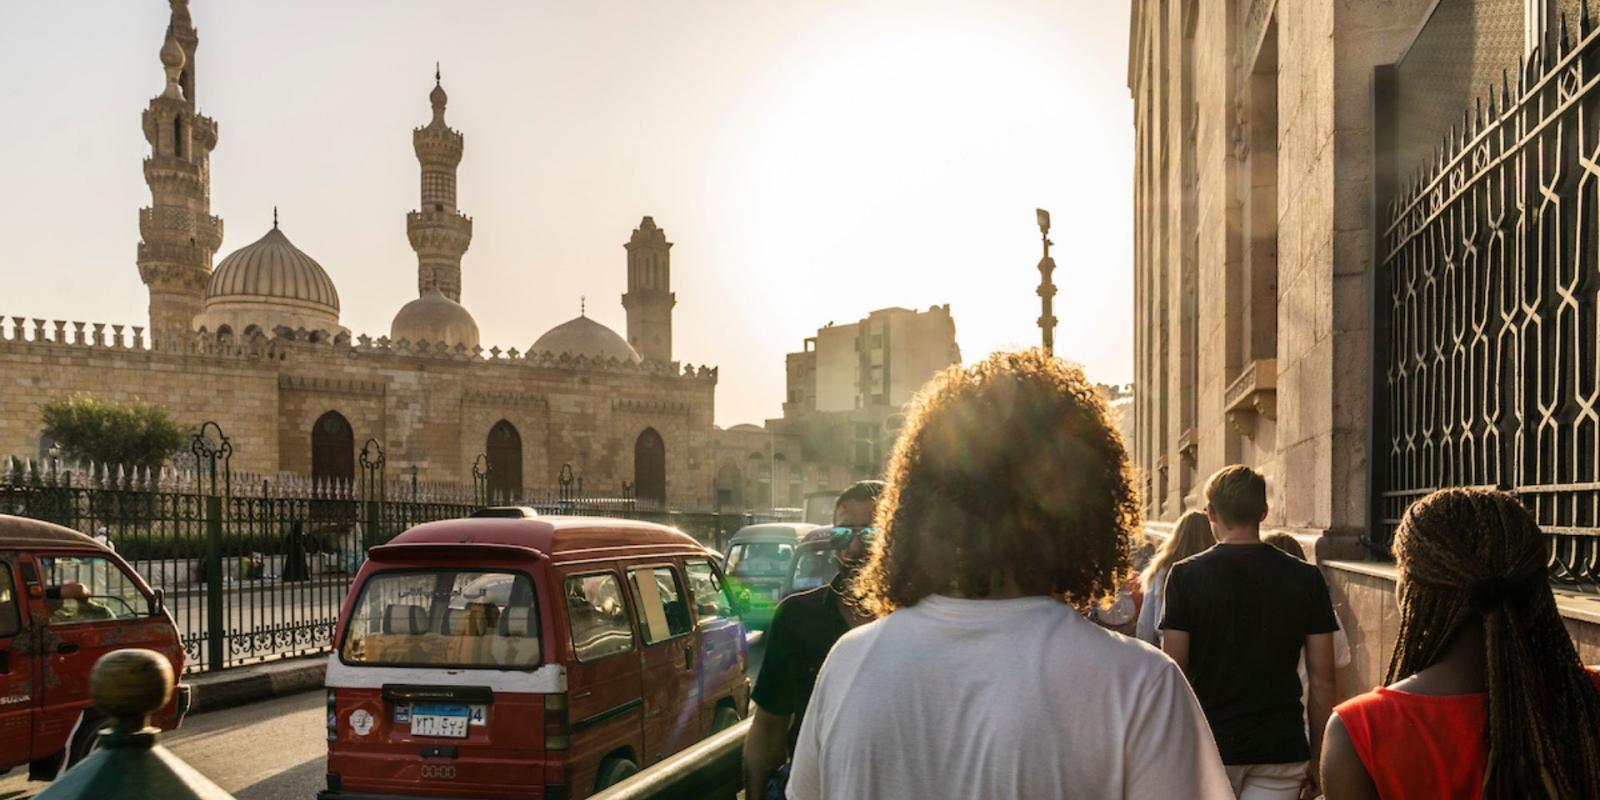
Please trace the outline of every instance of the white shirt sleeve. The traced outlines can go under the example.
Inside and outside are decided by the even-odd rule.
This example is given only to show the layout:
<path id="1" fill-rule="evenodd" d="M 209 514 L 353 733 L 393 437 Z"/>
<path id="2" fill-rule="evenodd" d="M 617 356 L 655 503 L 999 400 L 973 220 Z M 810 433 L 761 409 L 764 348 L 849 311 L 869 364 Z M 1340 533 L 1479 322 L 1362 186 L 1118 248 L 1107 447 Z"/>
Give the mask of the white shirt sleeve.
<path id="1" fill-rule="evenodd" d="M 1165 658 L 1161 670 L 1154 676 L 1150 690 L 1142 695 L 1140 705 L 1133 710 L 1125 741 L 1127 771 L 1124 778 L 1126 800 L 1169 800 L 1176 797 L 1231 800 L 1234 795 L 1211 732 L 1192 690 L 1175 663 Z"/>
<path id="2" fill-rule="evenodd" d="M 1349 666 L 1352 661 L 1352 656 L 1348 638 L 1341 626 L 1333 632 L 1334 656 L 1335 668 L 1341 668 Z"/>
<path id="3" fill-rule="evenodd" d="M 821 800 L 821 780 L 819 718 L 823 715 L 829 694 L 827 690 L 829 671 L 825 662 L 816 682 L 798 735 L 786 792 L 787 800 Z"/>
<path id="4" fill-rule="evenodd" d="M 1158 647 L 1160 646 L 1159 626 L 1166 573 L 1164 568 L 1151 575 L 1150 586 L 1144 587 L 1144 597 L 1136 627 L 1136 638 Z"/>

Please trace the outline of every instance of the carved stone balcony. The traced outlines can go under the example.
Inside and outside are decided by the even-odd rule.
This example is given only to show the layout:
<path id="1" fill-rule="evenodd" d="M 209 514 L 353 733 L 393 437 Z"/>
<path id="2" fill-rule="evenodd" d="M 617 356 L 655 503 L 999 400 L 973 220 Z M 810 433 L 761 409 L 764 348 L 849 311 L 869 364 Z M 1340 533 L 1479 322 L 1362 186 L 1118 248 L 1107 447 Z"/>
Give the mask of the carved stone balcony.
<path id="1" fill-rule="evenodd" d="M 1276 386 L 1277 372 L 1276 359 L 1258 359 L 1249 363 L 1225 390 L 1224 407 L 1228 420 L 1245 436 L 1254 438 L 1260 419 L 1276 419 Z"/>

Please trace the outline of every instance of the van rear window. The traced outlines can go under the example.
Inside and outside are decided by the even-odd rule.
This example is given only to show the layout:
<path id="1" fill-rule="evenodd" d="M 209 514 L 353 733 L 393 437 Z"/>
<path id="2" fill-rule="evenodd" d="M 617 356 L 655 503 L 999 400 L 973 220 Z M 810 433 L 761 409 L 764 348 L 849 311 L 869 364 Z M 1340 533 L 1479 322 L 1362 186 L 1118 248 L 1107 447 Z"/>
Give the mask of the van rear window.
<path id="1" fill-rule="evenodd" d="M 727 561 L 728 575 L 740 577 L 782 577 L 787 573 L 794 550 L 793 544 L 778 542 L 754 542 L 734 544 L 730 549 Z"/>
<path id="2" fill-rule="evenodd" d="M 525 668 L 541 664 L 540 632 L 533 585 L 528 576 L 520 573 L 442 569 L 381 572 L 367 579 L 349 620 L 340 658 L 348 664 L 437 666 L 474 668 Z"/>

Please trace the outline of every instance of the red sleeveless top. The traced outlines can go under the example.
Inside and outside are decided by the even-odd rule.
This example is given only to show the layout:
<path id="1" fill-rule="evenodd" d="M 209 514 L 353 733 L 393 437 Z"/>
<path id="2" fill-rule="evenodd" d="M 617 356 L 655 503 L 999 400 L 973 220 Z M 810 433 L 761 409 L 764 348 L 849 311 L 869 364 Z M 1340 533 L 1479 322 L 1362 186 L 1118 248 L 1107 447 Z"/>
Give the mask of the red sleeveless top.
<path id="1" fill-rule="evenodd" d="M 1480 797 L 1486 764 L 1487 744 L 1483 737 L 1487 714 L 1485 693 L 1441 696 L 1419 695 L 1381 687 L 1339 704 L 1335 709 L 1361 761 L 1383 800 L 1475 800 Z M 1590 676 L 1600 688 L 1600 671 L 1590 667 Z"/>

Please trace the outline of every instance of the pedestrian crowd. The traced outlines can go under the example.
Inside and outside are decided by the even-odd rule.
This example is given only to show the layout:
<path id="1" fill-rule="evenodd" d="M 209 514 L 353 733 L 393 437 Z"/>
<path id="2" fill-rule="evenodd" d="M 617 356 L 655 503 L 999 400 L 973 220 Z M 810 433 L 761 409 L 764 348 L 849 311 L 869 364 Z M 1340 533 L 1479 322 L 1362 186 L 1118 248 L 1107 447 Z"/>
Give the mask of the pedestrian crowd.
<path id="1" fill-rule="evenodd" d="M 1226 466 L 1204 484 L 1204 511 L 1188 511 L 1145 564 L 1132 591 L 1143 599 L 1130 637 L 1091 622 L 1092 611 L 1123 595 L 1145 542 L 1139 502 L 1122 442 L 1104 401 L 1080 371 L 1038 351 L 1004 353 L 941 373 L 914 400 L 882 481 L 859 482 L 837 498 L 831 537 L 840 569 L 832 583 L 785 599 L 772 619 L 743 757 L 747 800 L 870 798 L 1239 798 L 1243 800 L 1477 798 L 1600 798 L 1600 673 L 1583 665 L 1558 613 L 1548 578 L 1547 543 L 1530 513 L 1510 494 L 1450 488 L 1413 502 L 1394 535 L 1400 629 L 1384 685 L 1335 705 L 1335 669 L 1351 659 L 1326 583 L 1292 536 L 1260 533 L 1268 511 L 1266 479 L 1248 466 Z"/>

